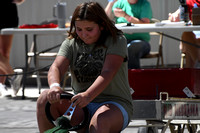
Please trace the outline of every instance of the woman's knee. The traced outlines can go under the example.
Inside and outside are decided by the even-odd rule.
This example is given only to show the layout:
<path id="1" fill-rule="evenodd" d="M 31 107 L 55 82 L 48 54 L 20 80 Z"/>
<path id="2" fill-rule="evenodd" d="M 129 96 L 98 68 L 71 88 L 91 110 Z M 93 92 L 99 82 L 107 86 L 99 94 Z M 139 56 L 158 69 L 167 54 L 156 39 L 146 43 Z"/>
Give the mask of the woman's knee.
<path id="1" fill-rule="evenodd" d="M 104 118 L 102 115 L 103 114 L 95 114 L 92 118 L 89 125 L 89 131 L 93 133 L 94 131 L 98 131 L 99 133 L 103 132 L 101 133 L 106 132 L 107 132 L 107 129 L 109 132 L 110 127 L 111 127 L 108 119 L 107 121 L 105 116 Z"/>
<path id="2" fill-rule="evenodd" d="M 103 125 L 107 125 L 106 126 L 110 123 L 106 120 L 107 118 L 105 115 L 106 108 L 105 110 L 104 108 L 106 107 L 102 106 L 94 113 L 94 116 L 93 114 L 92 118 L 90 122 L 90 125 L 93 125 L 98 124 L 99 126 Z"/>
<path id="3" fill-rule="evenodd" d="M 136 55 L 142 53 L 148 53 L 150 50 L 150 44 L 148 42 L 140 40 L 136 40 L 132 41 L 132 42 L 128 44 L 128 52 L 131 53 L 135 53 Z"/>
<path id="4" fill-rule="evenodd" d="M 39 109 L 44 108 L 47 102 L 47 96 L 48 90 L 44 90 L 46 91 L 43 91 L 40 95 L 37 100 L 37 109 Z"/>
<path id="5" fill-rule="evenodd" d="M 99 132 L 103 132 L 112 131 L 114 133 L 114 132 L 118 132 L 122 129 L 123 123 L 123 116 L 120 117 L 121 113 L 121 111 L 116 106 L 111 104 L 112 105 L 103 106 L 98 109 L 93 116 L 90 122 L 90 130 L 97 129 L 101 131 Z M 118 116 L 117 118 L 115 117 Z"/>

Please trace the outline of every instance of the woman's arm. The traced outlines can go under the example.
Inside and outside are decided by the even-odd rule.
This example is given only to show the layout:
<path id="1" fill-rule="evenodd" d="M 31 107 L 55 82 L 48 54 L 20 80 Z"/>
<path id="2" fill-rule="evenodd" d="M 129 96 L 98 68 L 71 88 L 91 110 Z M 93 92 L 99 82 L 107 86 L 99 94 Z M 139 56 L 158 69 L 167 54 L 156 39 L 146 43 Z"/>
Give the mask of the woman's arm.
<path id="1" fill-rule="evenodd" d="M 114 0 L 110 2 L 109 1 L 105 9 L 105 11 L 108 17 L 112 20 L 114 19 L 114 16 L 112 12 L 112 8 L 114 4 L 117 0 Z"/>
<path id="2" fill-rule="evenodd" d="M 57 56 L 55 60 L 51 66 L 48 73 L 48 83 L 51 88 L 50 89 L 47 97 L 50 102 L 55 102 L 60 100 L 60 94 L 62 91 L 60 86 L 56 85 L 51 85 L 54 84 L 60 84 L 61 80 L 63 77 L 65 73 L 68 69 L 69 65 L 69 61 L 66 57 L 62 56 Z"/>
<path id="3" fill-rule="evenodd" d="M 145 18 L 139 19 L 135 17 L 129 16 L 126 12 L 119 8 L 115 8 L 114 11 L 114 15 L 117 17 L 124 17 L 128 22 L 136 24 L 143 23 L 150 23 L 150 19 L 149 18 Z"/>
<path id="4" fill-rule="evenodd" d="M 150 19 L 149 18 L 145 18 L 139 19 L 138 18 L 127 15 L 126 14 L 125 19 L 131 23 L 138 24 L 150 23 Z"/>
<path id="5" fill-rule="evenodd" d="M 116 55 L 107 55 L 106 58 L 103 68 L 100 75 L 97 78 L 94 82 L 85 92 L 81 93 L 80 93 L 76 95 L 72 98 L 72 101 L 75 101 L 75 105 L 77 105 L 81 107 L 84 107 L 96 97 L 105 89 L 112 80 L 115 75 L 118 71 L 122 64 L 124 59 L 122 56 Z"/>

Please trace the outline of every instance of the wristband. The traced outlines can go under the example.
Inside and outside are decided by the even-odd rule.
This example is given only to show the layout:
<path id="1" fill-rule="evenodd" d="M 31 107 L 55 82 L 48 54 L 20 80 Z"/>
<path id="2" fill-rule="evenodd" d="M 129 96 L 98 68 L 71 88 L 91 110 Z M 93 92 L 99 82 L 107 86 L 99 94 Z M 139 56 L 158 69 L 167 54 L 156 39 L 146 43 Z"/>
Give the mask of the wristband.
<path id="1" fill-rule="evenodd" d="M 108 2 L 113 2 L 115 0 L 108 0 Z"/>
<path id="2" fill-rule="evenodd" d="M 58 83 L 53 83 L 50 85 L 50 89 L 54 87 L 60 87 L 60 84 Z"/>
<path id="3" fill-rule="evenodd" d="M 132 17 L 131 15 L 128 19 L 128 22 L 131 22 Z"/>

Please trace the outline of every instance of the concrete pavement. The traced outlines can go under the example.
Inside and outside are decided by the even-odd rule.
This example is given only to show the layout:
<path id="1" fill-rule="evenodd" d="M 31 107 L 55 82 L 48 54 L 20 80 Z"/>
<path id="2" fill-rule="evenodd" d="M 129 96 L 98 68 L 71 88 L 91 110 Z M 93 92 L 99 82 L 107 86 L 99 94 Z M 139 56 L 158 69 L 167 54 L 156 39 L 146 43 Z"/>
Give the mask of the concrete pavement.
<path id="1" fill-rule="evenodd" d="M 38 89 L 35 87 L 27 87 L 29 88 L 25 89 L 25 94 L 26 98 L 23 100 L 21 99 L 22 93 L 22 92 L 20 89 L 17 95 L 17 97 L 5 96 L 7 97 L 0 98 L 0 133 L 39 133 L 36 116 L 36 101 L 39 95 L 38 93 Z M 127 128 L 127 129 L 122 132 L 124 133 L 132 133 L 137 132 L 137 128 Z M 12 90 L 8 88 L 9 93 L 13 92 L 12 91 Z M 140 122 L 137 124 L 141 124 L 141 120 Z M 43 91 L 44 89 L 40 90 Z"/>
<path id="2" fill-rule="evenodd" d="M 25 100 L 22 100 L 21 97 L 21 91 L 20 89 L 18 96 L 13 98 L 10 96 L 0 98 L 0 133 L 39 133 L 36 120 L 36 101 L 39 94 L 35 94 L 39 92 L 35 89 L 31 88 L 32 89 L 27 89 L 26 92 L 27 96 Z M 8 91 L 13 91 L 9 89 Z"/>
<path id="3" fill-rule="evenodd" d="M 25 91 L 26 99 L 22 100 L 21 97 L 22 95 L 21 90 L 18 92 L 17 97 L 12 98 L 14 97 L 9 96 L 1 98 L 0 99 L 0 133 L 39 133 L 36 117 L 36 101 L 39 95 L 38 93 L 38 89 L 35 87 L 28 87 Z M 145 120 L 138 120 L 130 123 L 129 127 L 128 127 L 121 133 L 137 133 L 138 129 L 139 128 L 134 127 L 134 128 L 131 126 L 136 125 L 144 125 L 146 124 Z M 167 133 L 169 133 L 170 132 L 168 128 L 166 132 Z M 7 90 L 10 92 L 13 90 L 9 89 Z M 43 91 L 44 89 L 40 90 Z M 75 132 L 70 132 L 73 133 Z M 186 133 L 188 132 L 183 132 Z"/>

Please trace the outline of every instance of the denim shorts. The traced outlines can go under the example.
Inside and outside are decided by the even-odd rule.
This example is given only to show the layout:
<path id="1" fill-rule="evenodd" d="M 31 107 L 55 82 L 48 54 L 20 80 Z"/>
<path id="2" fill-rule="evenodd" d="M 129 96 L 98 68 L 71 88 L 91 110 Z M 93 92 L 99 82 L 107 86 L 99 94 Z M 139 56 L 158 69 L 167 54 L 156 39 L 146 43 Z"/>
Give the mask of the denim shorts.
<path id="1" fill-rule="evenodd" d="M 121 110 L 123 117 L 124 120 L 122 130 L 121 131 L 125 129 L 128 125 L 129 121 L 128 118 L 128 114 L 126 110 L 125 110 L 123 106 L 116 102 L 110 101 L 106 101 L 108 102 L 98 103 L 89 103 L 87 106 L 88 111 L 90 115 L 90 118 L 93 116 L 97 109 L 103 105 L 108 104 L 112 104 L 116 106 Z"/>

